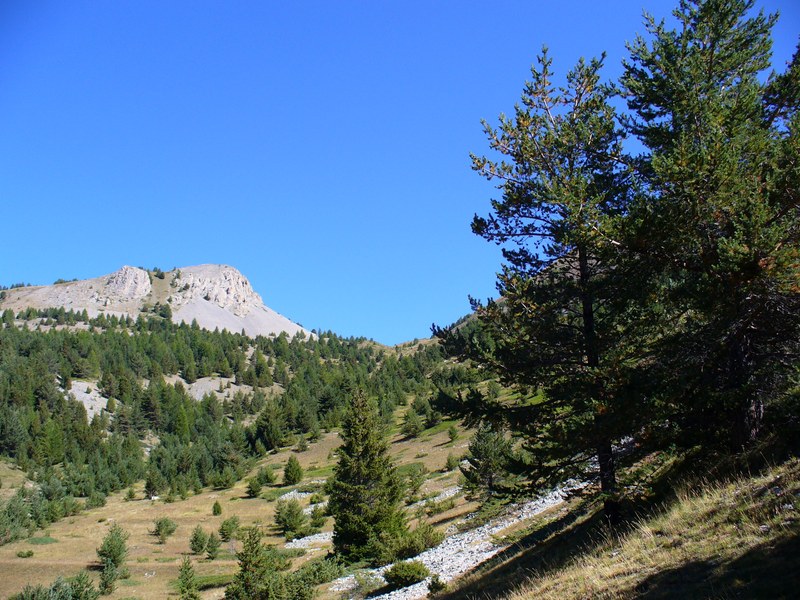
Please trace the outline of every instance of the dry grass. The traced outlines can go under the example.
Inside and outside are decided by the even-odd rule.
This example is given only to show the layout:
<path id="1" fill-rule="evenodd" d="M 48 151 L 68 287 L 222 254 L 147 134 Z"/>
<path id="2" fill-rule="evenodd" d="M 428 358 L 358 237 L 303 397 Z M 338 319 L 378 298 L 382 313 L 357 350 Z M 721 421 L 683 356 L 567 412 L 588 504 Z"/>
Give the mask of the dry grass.
<path id="1" fill-rule="evenodd" d="M 267 543 L 282 546 L 285 540 L 272 529 L 275 498 L 292 488 L 267 487 L 262 492 L 263 498 L 247 498 L 245 478 L 229 490 L 206 490 L 201 494 L 171 503 L 143 500 L 143 481 L 134 487 L 137 500 L 124 502 L 125 491 L 110 496 L 106 505 L 57 522 L 34 534 L 38 538 L 50 537 L 56 542 L 36 545 L 25 539 L 0 547 L 0 599 L 22 590 L 26 584 L 47 585 L 60 576 L 73 576 L 81 570 L 96 568 L 96 551 L 112 522 L 118 522 L 130 535 L 127 565 L 131 578 L 120 583 L 110 599 L 137 598 L 143 600 L 166 598 L 175 592 L 171 584 L 177 577 L 182 557 L 189 553 L 189 536 L 198 523 L 208 532 L 216 530 L 225 518 L 237 515 L 243 527 L 261 523 L 268 534 Z M 446 430 L 440 429 L 415 440 L 405 440 L 400 436 L 393 436 L 390 451 L 399 464 L 422 462 L 430 470 L 429 479 L 422 488 L 423 493 L 434 494 L 456 483 L 457 472 L 440 473 L 449 452 L 464 452 L 469 435 L 463 431 L 455 446 L 450 445 Z M 340 438 L 337 432 L 329 432 L 301 454 L 289 449 L 265 457 L 254 469 L 267 465 L 275 465 L 278 484 L 282 479 L 282 469 L 290 455 L 295 455 L 306 473 L 301 485 L 330 476 Z M 235 543 L 222 545 L 221 557 L 214 561 L 193 558 L 196 573 L 202 577 L 233 575 L 237 569 L 234 553 L 239 546 Z M 151 532 L 155 519 L 167 516 L 178 524 L 177 530 L 162 546 Z M 0 476 L 4 484 L 0 492 L 13 492 L 24 480 L 24 473 L 0 462 Z M 452 511 L 435 516 L 435 520 L 443 526 L 473 507 L 461 499 Z M 294 565 L 324 554 L 328 548 L 311 548 L 305 556 L 294 559 Z M 222 598 L 222 587 L 203 591 L 203 598 Z M 222 506 L 222 516 L 212 516 L 212 505 L 217 500 Z M 33 549 L 33 557 L 20 559 L 16 553 Z M 90 570 L 91 577 L 97 582 L 99 571 Z M 324 531 L 332 530 L 332 520 L 328 519 Z"/>
<path id="2" fill-rule="evenodd" d="M 701 486 L 699 490 L 681 492 L 676 501 L 660 515 L 641 522 L 629 533 L 618 539 L 607 538 L 595 548 L 563 567 L 552 571 L 544 570 L 528 579 L 510 598 L 514 599 L 533 598 L 540 600 L 600 598 L 796 598 L 800 558 L 798 497 L 800 493 L 800 461 L 795 459 L 756 477 L 739 479 L 730 483 Z"/>

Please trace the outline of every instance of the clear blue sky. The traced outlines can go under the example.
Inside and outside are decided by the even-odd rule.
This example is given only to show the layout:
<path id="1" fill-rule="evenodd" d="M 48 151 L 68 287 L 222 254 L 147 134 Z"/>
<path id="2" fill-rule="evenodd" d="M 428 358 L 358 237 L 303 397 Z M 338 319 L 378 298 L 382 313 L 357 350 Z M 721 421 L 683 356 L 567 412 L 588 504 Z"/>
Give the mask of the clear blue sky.
<path id="1" fill-rule="evenodd" d="M 50 284 L 57 278 L 88 278 L 110 273 L 125 264 L 166 269 L 202 263 L 226 263 L 241 269 L 268 305 L 305 326 L 394 343 L 429 335 L 430 323 L 446 324 L 469 312 L 467 296 L 491 297 L 501 256 L 497 248 L 470 233 L 472 214 L 487 214 L 494 188 L 470 170 L 469 153 L 487 149 L 479 121 L 512 110 L 537 52 L 547 43 L 561 73 L 580 57 L 608 51 L 608 77 L 618 76 L 625 42 L 642 30 L 641 9 L 666 17 L 677 1 L 384 1 L 254 2 L 113 0 L 109 2 L 0 0 L 0 202 L 3 218 L 0 258 L 0 283 Z M 767 0 L 758 5 L 783 13 L 776 32 L 775 63 L 782 66 L 791 55 L 800 32 L 800 2 Z"/>

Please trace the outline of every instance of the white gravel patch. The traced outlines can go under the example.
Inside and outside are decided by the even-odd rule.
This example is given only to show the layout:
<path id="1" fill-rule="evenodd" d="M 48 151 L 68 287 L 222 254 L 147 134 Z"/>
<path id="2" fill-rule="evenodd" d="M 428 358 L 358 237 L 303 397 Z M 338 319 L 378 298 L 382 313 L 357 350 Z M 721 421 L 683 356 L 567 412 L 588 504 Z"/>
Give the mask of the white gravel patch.
<path id="1" fill-rule="evenodd" d="M 311 515 L 313 511 L 317 508 L 321 508 L 323 509 L 327 506 L 328 502 L 324 500 L 323 502 L 312 504 L 307 507 L 303 509 L 303 513 L 307 515 Z"/>
<path id="2" fill-rule="evenodd" d="M 293 499 L 300 500 L 311 496 L 311 493 L 307 492 L 301 492 L 294 490 L 284 494 L 279 497 L 279 499 L 284 500 L 291 500 Z"/>
<path id="3" fill-rule="evenodd" d="M 291 549 L 301 548 L 304 549 L 308 548 L 315 544 L 330 543 L 333 537 L 333 532 L 324 532 L 322 533 L 316 534 L 296 539 L 286 543 L 284 547 Z"/>
<path id="4" fill-rule="evenodd" d="M 455 487 L 448 488 L 444 490 L 436 496 L 412 504 L 407 508 L 412 511 L 418 507 L 422 506 L 423 507 L 430 503 L 439 502 L 458 495 L 462 490 L 461 486 L 453 486 Z"/>
<path id="5" fill-rule="evenodd" d="M 530 518 L 564 501 L 568 493 L 584 487 L 587 483 L 570 480 L 549 493 L 528 502 L 516 505 L 505 515 L 477 528 L 452 535 L 444 540 L 440 545 L 424 552 L 413 559 L 421 561 L 434 574 L 438 574 L 443 581 L 447 582 L 479 565 L 506 548 L 493 542 L 493 537 L 517 522 Z M 428 592 L 428 580 L 408 587 L 375 597 L 390 600 L 415 600 L 426 596 Z M 351 575 L 334 581 L 329 589 L 333 591 L 347 591 L 357 587 L 356 578 Z M 388 566 L 366 571 L 375 576 L 381 576 Z"/>

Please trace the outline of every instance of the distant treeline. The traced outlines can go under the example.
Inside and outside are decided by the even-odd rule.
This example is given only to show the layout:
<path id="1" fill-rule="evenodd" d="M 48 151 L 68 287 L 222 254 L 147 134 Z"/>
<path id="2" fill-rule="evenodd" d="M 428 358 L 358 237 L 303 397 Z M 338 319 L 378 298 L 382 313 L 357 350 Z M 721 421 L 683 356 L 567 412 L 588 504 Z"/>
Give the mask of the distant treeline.
<path id="1" fill-rule="evenodd" d="M 298 435 L 319 436 L 320 429 L 338 425 L 345 410 L 349 390 L 357 384 L 378 400 L 382 416 L 388 420 L 397 405 L 406 403 L 410 397 L 430 395 L 429 375 L 443 359 L 437 346 L 399 356 L 361 338 L 345 339 L 328 332 L 309 339 L 302 335 L 249 338 L 240 334 L 203 330 L 195 323 L 178 325 L 157 316 L 133 318 L 101 315 L 90 319 L 85 311 L 77 312 L 60 309 L 4 311 L 0 331 L 0 455 L 13 459 L 38 485 L 36 489 L 20 490 L 15 499 L 0 507 L 0 544 L 80 509 L 76 498 L 86 498 L 89 505 L 102 503 L 105 496 L 146 476 L 148 492 L 181 498 L 206 486 L 228 487 L 242 477 L 255 457 L 295 440 Z M 222 401 L 212 392 L 199 401 L 193 400 L 182 383 L 168 384 L 163 377 L 178 374 L 188 383 L 214 374 L 246 387 Z M 67 395 L 74 380 L 97 381 L 99 391 L 110 400 L 108 408 L 89 421 L 83 405 Z M 51 324 L 86 325 L 36 331 L 29 327 L 35 318 Z M 141 440 L 152 433 L 159 441 L 146 457 Z M 15 326 L 15 319 L 26 320 L 22 327 Z"/>

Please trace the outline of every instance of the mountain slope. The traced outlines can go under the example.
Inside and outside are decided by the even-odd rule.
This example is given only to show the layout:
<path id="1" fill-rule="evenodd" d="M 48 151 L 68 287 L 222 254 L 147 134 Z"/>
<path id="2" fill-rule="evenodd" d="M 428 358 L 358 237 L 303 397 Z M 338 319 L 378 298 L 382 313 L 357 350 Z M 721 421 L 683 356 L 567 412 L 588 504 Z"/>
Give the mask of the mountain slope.
<path id="1" fill-rule="evenodd" d="M 160 271 L 150 272 L 140 268 L 125 266 L 111 274 L 92 279 L 42 286 L 16 288 L 6 291 L 4 300 L 0 301 L 0 309 L 18 311 L 26 309 L 62 308 L 79 312 L 86 310 L 91 318 L 101 314 L 136 317 L 143 312 L 148 312 L 158 305 L 168 305 L 174 323 L 197 321 L 201 327 L 211 330 L 216 328 L 237 332 L 243 331 L 250 336 L 278 334 L 285 331 L 290 337 L 299 332 L 309 335 L 307 330 L 266 306 L 249 282 L 238 270 L 230 266 L 208 264 L 181 268 L 165 273 Z"/>

